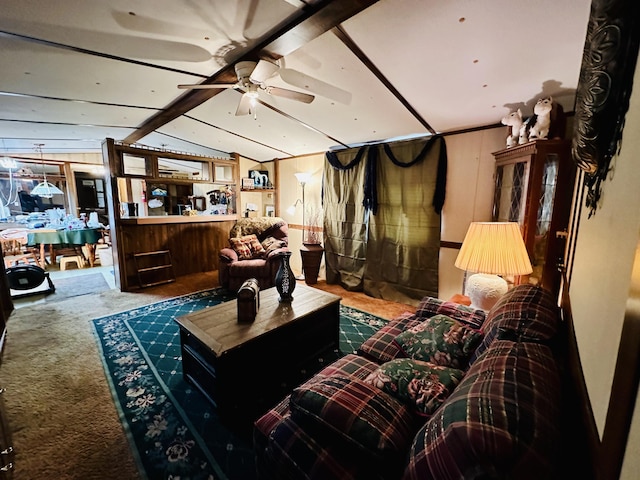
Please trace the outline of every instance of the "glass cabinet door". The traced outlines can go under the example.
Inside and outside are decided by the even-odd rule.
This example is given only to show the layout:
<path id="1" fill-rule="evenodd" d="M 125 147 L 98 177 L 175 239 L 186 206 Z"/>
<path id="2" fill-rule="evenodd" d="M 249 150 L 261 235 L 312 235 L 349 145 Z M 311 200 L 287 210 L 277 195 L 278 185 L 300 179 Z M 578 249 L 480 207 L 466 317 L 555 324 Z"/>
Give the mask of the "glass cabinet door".
<path id="1" fill-rule="evenodd" d="M 559 158 L 557 154 L 548 154 L 545 158 L 536 219 L 534 242 L 531 258 L 533 270 L 531 277 L 537 279 L 541 279 L 543 271 L 551 229 L 551 224 L 556 193 L 558 173 Z"/>
<path id="2" fill-rule="evenodd" d="M 492 221 L 500 222 L 514 222 L 518 223 L 522 226 L 524 221 L 529 165 L 529 161 L 523 161 L 499 165 L 496 168 L 496 172 Z"/>
<path id="3" fill-rule="evenodd" d="M 567 231 L 575 169 L 570 157 L 570 144 L 568 140 L 539 140 L 493 153 L 496 159 L 494 199 L 492 217 L 492 221 L 509 222 L 517 222 L 522 228 L 523 238 L 534 270 L 528 278 L 528 282 L 539 284 L 557 294 L 560 283 L 560 267 L 564 253 L 564 242 L 558 232 Z"/>

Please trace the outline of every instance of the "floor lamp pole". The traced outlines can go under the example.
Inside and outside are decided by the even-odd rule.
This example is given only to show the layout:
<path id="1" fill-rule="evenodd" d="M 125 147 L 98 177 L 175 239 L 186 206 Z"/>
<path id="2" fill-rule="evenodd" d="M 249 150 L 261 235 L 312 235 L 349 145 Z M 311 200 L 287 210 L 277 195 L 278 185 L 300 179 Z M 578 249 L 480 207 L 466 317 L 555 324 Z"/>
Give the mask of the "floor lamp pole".
<path id="1" fill-rule="evenodd" d="M 304 245 L 305 239 L 305 210 L 305 182 L 301 182 L 302 190 L 302 206 L 303 210 L 302 215 L 302 222 L 303 226 L 302 231 L 302 241 Z"/>

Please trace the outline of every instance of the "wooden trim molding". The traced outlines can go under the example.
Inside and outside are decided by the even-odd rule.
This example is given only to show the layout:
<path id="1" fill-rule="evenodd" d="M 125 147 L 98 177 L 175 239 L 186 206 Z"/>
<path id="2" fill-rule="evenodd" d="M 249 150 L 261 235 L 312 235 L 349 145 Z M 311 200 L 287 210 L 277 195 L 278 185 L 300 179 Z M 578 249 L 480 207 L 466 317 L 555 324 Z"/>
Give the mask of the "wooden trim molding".
<path id="1" fill-rule="evenodd" d="M 601 441 L 593 413 L 584 377 L 578 348 L 568 292 L 568 286 L 564 283 L 561 296 L 561 308 L 567 343 L 562 346 L 566 352 L 568 369 L 565 380 L 565 411 L 569 414 L 564 427 L 567 435 L 565 441 L 572 456 L 565 461 L 573 469 L 579 466 L 579 471 L 571 470 L 571 478 L 599 480 L 608 480 L 620 478 L 640 383 L 640 301 L 640 290 L 631 289 L 638 295 L 630 295 L 627 303 L 605 425 Z"/>
<path id="2" fill-rule="evenodd" d="M 292 230 L 300 230 L 309 231 L 322 232 L 323 228 L 320 226 L 305 226 L 298 224 L 289 223 L 288 228 Z M 446 248 L 459 250 L 463 244 L 461 242 L 441 241 L 440 244 L 440 248 Z"/>
<path id="3" fill-rule="evenodd" d="M 309 225 L 304 226 L 300 224 L 297 224 L 289 223 L 287 228 L 294 230 L 310 231 L 317 232 L 323 232 L 323 227 L 319 226 L 315 226 Z"/>
<path id="4" fill-rule="evenodd" d="M 603 479 L 610 479 L 619 478 L 623 463 L 640 383 L 640 325 L 640 297 L 628 298 L 612 386 L 611 393 L 602 440 L 601 454 Z"/>
<path id="5" fill-rule="evenodd" d="M 577 343 L 569 293 L 569 286 L 563 277 L 560 296 L 563 333 L 563 341 L 558 347 L 565 357 L 566 370 L 562 379 L 564 399 L 563 411 L 567 414 L 562 425 L 563 431 L 563 446 L 568 457 L 564 462 L 570 477 L 586 480 L 605 480 L 600 469 L 600 441 L 585 381 Z"/>

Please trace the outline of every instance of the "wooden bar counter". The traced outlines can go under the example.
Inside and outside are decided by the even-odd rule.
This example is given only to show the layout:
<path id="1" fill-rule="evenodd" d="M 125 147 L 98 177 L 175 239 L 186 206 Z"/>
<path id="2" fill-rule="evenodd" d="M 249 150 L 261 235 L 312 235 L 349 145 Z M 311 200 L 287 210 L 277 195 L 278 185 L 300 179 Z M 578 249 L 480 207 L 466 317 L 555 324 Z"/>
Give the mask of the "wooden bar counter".
<path id="1" fill-rule="evenodd" d="M 140 288 L 134 254 L 170 250 L 175 276 L 218 270 L 218 255 L 220 250 L 228 245 L 229 233 L 237 218 L 237 215 L 202 215 L 192 216 L 170 215 L 168 216 L 157 216 L 120 218 L 116 225 L 117 260 L 114 264 L 116 281 L 121 291 L 130 291 Z"/>

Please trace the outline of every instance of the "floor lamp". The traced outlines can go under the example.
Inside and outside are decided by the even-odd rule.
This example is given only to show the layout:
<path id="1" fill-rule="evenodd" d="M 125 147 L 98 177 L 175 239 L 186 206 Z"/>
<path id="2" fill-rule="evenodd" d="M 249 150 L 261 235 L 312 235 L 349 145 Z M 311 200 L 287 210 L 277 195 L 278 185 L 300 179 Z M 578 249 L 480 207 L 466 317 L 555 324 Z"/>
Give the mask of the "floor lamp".
<path id="1" fill-rule="evenodd" d="M 475 222 L 470 224 L 459 253 L 454 264 L 458 268 L 466 271 L 477 272 L 467 279 L 465 293 L 471 300 L 471 307 L 489 311 L 508 289 L 508 283 L 500 276 L 515 275 L 524 275 L 532 273 L 532 268 L 519 225 L 511 222 Z"/>
<path id="2" fill-rule="evenodd" d="M 292 206 L 287 209 L 287 212 L 292 215 L 294 213 L 298 203 L 302 203 L 302 224 L 303 228 L 302 239 L 303 244 L 305 241 L 306 230 L 305 223 L 305 186 L 308 182 L 311 177 L 311 174 L 306 172 L 302 172 L 298 173 L 295 173 L 295 175 L 302 188 L 302 199 L 300 202 L 299 198 Z"/>

